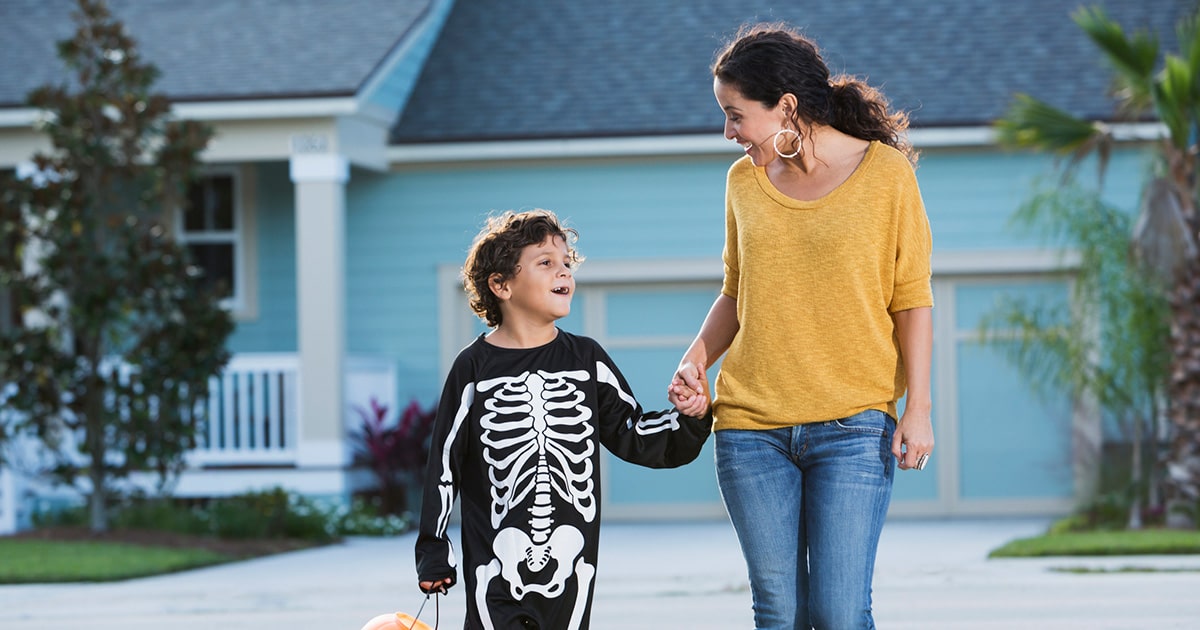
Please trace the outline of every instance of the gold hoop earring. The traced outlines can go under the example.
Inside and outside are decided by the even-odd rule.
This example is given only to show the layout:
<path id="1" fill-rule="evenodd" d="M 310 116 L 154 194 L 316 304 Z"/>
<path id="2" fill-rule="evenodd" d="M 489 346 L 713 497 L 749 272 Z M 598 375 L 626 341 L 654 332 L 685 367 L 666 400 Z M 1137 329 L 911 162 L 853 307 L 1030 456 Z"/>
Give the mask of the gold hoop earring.
<path id="1" fill-rule="evenodd" d="M 801 147 L 801 135 L 796 131 L 785 127 L 776 132 L 773 138 L 773 147 L 778 156 L 782 158 L 793 158 L 799 155 Z M 791 154 L 784 154 L 780 149 L 778 145 L 780 135 L 786 133 L 784 132 L 794 134 L 796 138 L 796 148 Z"/>

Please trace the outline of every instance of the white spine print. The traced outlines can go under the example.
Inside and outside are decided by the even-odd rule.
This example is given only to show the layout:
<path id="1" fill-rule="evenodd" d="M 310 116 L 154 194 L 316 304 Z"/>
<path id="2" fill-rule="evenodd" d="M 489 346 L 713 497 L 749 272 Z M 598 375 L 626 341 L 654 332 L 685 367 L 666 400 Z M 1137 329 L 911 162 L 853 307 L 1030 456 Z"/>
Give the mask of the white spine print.
<path id="1" fill-rule="evenodd" d="M 484 461 L 489 467 L 492 503 L 492 526 L 499 527 L 513 510 L 525 509 L 529 516 L 527 528 L 509 526 L 498 532 L 492 547 L 496 557 L 477 585 L 476 601 L 486 601 L 483 595 L 497 572 L 507 583 L 514 598 L 521 599 L 528 591 L 555 598 L 563 593 L 567 581 L 575 572 L 587 576 L 588 586 L 595 569 L 581 557 L 584 545 L 583 534 L 571 524 L 556 524 L 553 501 L 556 496 L 590 522 L 595 518 L 597 506 L 592 479 L 593 465 L 591 459 L 595 451 L 591 411 L 578 384 L 591 378 L 586 371 L 536 372 L 478 382 L 479 393 L 494 392 L 484 402 L 485 413 L 480 421 Z M 586 597 L 578 599 L 576 606 L 585 605 Z"/>

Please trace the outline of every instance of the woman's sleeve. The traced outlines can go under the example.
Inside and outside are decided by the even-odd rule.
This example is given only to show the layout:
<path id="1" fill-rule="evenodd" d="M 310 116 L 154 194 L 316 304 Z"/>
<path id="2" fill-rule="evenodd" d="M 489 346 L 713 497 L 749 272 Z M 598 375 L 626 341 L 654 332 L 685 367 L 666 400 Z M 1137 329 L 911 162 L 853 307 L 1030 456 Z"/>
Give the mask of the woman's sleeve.
<path id="1" fill-rule="evenodd" d="M 931 262 L 932 240 L 929 222 L 915 175 L 910 169 L 905 175 L 899 191 L 894 286 L 889 312 L 895 312 L 933 305 L 931 282 Z"/>
<path id="2" fill-rule="evenodd" d="M 725 222 L 725 236 L 722 257 L 724 265 L 724 271 L 722 293 L 737 300 L 740 277 L 737 222 L 732 200 L 733 171 L 732 167 L 726 183 Z"/>

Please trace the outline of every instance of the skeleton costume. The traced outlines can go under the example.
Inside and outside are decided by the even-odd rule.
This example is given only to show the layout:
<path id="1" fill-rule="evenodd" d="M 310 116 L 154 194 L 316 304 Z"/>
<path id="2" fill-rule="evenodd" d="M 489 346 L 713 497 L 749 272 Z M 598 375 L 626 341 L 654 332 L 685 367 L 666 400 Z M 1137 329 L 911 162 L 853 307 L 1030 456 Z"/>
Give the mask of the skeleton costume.
<path id="1" fill-rule="evenodd" d="M 468 629 L 588 629 L 598 551 L 601 444 L 620 459 L 652 468 L 676 467 L 694 461 L 710 433 L 712 418 L 695 419 L 672 411 L 644 412 L 608 355 L 594 340 L 559 330 L 555 340 L 540 347 L 519 349 L 495 347 L 480 337 L 460 353 L 446 379 L 432 438 L 419 532 L 415 552 L 419 581 L 434 581 L 457 576 L 455 555 L 446 532 L 453 502 L 461 494 L 461 530 Z"/>

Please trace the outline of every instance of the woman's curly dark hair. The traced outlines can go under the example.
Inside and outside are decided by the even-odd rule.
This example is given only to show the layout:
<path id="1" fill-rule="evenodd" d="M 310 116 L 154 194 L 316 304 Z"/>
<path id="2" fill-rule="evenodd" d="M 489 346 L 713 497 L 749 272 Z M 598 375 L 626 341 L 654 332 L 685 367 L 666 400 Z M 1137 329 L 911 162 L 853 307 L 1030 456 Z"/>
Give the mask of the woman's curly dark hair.
<path id="1" fill-rule="evenodd" d="M 830 76 L 830 72 L 815 43 L 787 25 L 779 22 L 742 26 L 734 39 L 718 51 L 712 67 L 713 76 L 725 84 L 738 90 L 746 98 L 773 108 L 784 94 L 791 93 L 799 100 L 793 122 L 801 130 L 801 123 L 826 125 L 860 139 L 876 140 L 900 150 L 915 167 L 918 155 L 905 136 L 909 121 L 906 112 L 889 110 L 889 103 L 881 92 L 862 81 L 847 75 Z"/>
<path id="2" fill-rule="evenodd" d="M 577 231 L 567 226 L 552 212 L 541 208 L 522 212 L 507 211 L 489 218 L 470 248 L 462 271 L 462 278 L 472 311 L 491 327 L 501 325 L 503 317 L 500 308 L 500 301 L 490 289 L 489 281 L 498 274 L 504 281 L 512 278 L 519 270 L 518 262 L 525 246 L 541 244 L 548 237 L 561 237 L 567 245 L 569 263 L 573 267 L 584 260 L 573 246 L 578 239 Z"/>

